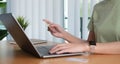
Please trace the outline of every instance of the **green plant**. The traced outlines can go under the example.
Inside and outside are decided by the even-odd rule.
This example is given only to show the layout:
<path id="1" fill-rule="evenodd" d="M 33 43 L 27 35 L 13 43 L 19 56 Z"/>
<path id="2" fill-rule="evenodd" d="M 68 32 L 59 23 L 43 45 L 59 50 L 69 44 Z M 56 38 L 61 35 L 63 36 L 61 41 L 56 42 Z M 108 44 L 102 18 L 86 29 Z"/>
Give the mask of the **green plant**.
<path id="1" fill-rule="evenodd" d="M 18 22 L 24 30 L 26 29 L 29 24 L 26 19 L 22 16 L 18 16 L 20 17 L 17 17 L 17 20 Z M 1 40 L 8 35 L 8 34 L 7 30 L 0 29 L 0 40 Z"/>
<path id="2" fill-rule="evenodd" d="M 0 2 L 0 8 L 6 8 L 6 2 Z"/>
<path id="3" fill-rule="evenodd" d="M 8 35 L 7 30 L 4 30 L 0 29 L 0 40 L 1 40 Z"/>
<path id="4" fill-rule="evenodd" d="M 26 19 L 22 16 L 18 16 L 17 19 L 17 20 L 23 29 L 25 30 L 29 24 Z"/>
<path id="5" fill-rule="evenodd" d="M 0 15 L 1 14 L 6 12 L 6 2 L 1 2 L 2 1 L 4 0 L 0 0 Z M 8 35 L 8 33 L 6 29 L 3 29 L 0 27 L 0 40 L 1 40 Z M 1 26 L 3 26 L 2 22 L 0 20 L 0 26 Z"/>

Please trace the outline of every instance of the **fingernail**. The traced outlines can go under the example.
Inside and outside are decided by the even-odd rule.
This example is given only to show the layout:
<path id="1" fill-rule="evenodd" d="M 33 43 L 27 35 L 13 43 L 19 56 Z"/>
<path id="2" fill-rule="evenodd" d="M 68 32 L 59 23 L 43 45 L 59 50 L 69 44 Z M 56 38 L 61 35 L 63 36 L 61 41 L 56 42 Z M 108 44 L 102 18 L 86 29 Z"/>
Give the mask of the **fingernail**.
<path id="1" fill-rule="evenodd" d="M 56 52 L 56 54 L 60 54 L 62 53 Z"/>

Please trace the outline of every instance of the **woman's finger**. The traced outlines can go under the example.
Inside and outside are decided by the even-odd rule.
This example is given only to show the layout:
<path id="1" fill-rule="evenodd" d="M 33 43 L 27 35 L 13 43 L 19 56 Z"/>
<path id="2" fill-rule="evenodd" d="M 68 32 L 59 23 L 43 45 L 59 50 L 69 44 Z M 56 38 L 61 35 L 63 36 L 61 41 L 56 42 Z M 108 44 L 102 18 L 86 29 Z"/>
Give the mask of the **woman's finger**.
<path id="1" fill-rule="evenodd" d="M 53 24 L 53 22 L 52 22 L 47 19 L 43 19 L 44 22 L 45 20 L 45 23 L 49 25 Z"/>
<path id="2" fill-rule="evenodd" d="M 58 44 L 54 46 L 50 51 L 52 53 L 56 52 L 57 50 L 62 49 L 59 47 L 63 47 L 67 44 Z"/>
<path id="3" fill-rule="evenodd" d="M 57 48 L 52 51 L 51 52 L 51 53 L 55 53 L 68 48 L 69 47 L 63 46 L 58 48 Z"/>
<path id="4" fill-rule="evenodd" d="M 63 49 L 61 50 L 56 52 L 56 54 L 61 54 L 66 53 L 70 53 L 72 52 L 68 49 L 70 48 L 65 48 L 67 49 Z"/>
<path id="5" fill-rule="evenodd" d="M 47 27 L 49 28 L 49 31 L 53 32 L 57 32 L 56 28 L 52 26 Z"/>

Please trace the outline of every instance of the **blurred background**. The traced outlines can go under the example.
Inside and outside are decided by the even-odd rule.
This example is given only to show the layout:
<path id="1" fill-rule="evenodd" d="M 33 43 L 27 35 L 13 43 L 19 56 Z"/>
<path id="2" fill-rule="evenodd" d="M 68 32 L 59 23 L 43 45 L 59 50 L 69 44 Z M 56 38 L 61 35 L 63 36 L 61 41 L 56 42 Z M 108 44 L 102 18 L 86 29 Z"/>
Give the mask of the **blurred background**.
<path id="1" fill-rule="evenodd" d="M 103 0 L 0 0 L 0 14 L 7 13 L 12 13 L 15 18 L 19 16 L 23 16 L 28 22 L 29 24 L 27 28 L 26 27 L 25 32 L 30 39 L 39 39 L 58 42 L 63 42 L 64 40 L 57 38 L 53 37 L 47 30 L 47 28 L 45 24 L 42 20 L 42 19 L 46 18 L 50 20 L 55 23 L 59 24 L 61 26 L 67 31 L 73 35 L 80 38 L 85 39 L 87 39 L 89 31 L 88 32 L 87 26 L 90 20 L 94 6 L 94 5 Z M 13 38 L 9 35 L 6 36 L 6 37 L 1 40 L 9 40 Z M 0 29 L 5 30 L 6 30 L 4 26 L 3 26 L 1 22 L 0 23 Z"/>

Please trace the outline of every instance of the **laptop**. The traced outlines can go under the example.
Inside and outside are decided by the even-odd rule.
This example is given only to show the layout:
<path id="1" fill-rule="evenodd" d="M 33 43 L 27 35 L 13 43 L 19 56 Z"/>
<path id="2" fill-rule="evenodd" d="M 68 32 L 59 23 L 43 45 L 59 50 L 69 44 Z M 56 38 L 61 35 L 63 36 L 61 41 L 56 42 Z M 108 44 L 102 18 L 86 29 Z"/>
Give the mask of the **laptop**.
<path id="1" fill-rule="evenodd" d="M 33 44 L 32 43 L 30 39 L 28 38 L 24 32 L 24 31 L 18 22 L 13 16 L 11 13 L 4 13 L 6 14 L 1 14 L 0 17 L 0 21 L 2 21 L 2 22 L 8 31 L 11 35 L 15 41 L 16 43 L 21 49 L 22 50 L 33 55 L 37 57 L 43 58 L 58 57 L 64 56 L 79 55 L 83 55 L 84 53 L 83 52 L 77 53 L 71 53 L 57 54 L 49 54 L 49 50 L 54 46 L 52 45 L 48 45 L 40 46 L 36 46 Z"/>

